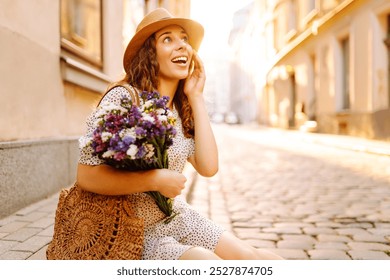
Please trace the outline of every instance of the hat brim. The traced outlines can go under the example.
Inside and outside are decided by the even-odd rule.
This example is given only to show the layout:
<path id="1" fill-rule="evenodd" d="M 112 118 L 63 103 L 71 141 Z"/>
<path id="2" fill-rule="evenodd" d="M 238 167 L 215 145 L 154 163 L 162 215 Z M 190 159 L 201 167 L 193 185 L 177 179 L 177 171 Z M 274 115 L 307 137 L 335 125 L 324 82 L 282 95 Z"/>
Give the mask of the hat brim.
<path id="1" fill-rule="evenodd" d="M 147 39 L 153 34 L 161 29 L 170 25 L 178 25 L 182 27 L 186 32 L 188 34 L 189 42 L 192 48 L 198 51 L 202 40 L 204 35 L 204 30 L 203 26 L 199 23 L 190 19 L 182 18 L 166 18 L 168 19 L 163 19 L 150 24 L 139 30 L 133 37 L 130 41 L 125 51 L 123 59 L 123 65 L 126 72 L 129 64 L 139 50 Z"/>

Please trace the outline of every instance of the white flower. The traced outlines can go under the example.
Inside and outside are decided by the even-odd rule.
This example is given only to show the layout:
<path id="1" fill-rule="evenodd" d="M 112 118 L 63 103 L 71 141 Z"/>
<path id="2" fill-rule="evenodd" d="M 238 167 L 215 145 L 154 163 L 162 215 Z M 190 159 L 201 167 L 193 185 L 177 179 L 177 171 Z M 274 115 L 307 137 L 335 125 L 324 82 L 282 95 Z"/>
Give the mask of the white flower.
<path id="1" fill-rule="evenodd" d="M 104 131 L 106 132 L 102 132 L 101 137 L 103 142 L 106 142 L 112 138 L 112 133 L 108 132 Z"/>
<path id="2" fill-rule="evenodd" d="M 143 110 L 148 109 L 153 106 L 153 101 L 151 100 L 149 100 L 145 102 L 142 106 L 142 110 L 145 111 Z"/>
<path id="3" fill-rule="evenodd" d="M 132 143 L 126 153 L 129 157 L 130 156 L 131 159 L 135 159 L 135 156 L 138 151 L 138 147 L 135 145 L 133 144 Z"/>
<path id="4" fill-rule="evenodd" d="M 124 137 L 129 136 L 133 138 L 136 138 L 135 127 L 131 127 L 133 128 L 128 128 L 124 129 L 119 132 L 119 137 L 120 135 L 121 139 L 126 138 Z"/>
<path id="5" fill-rule="evenodd" d="M 165 115 L 165 112 L 167 112 L 163 109 L 162 108 L 158 108 L 156 111 L 157 114 L 160 115 Z"/>
<path id="6" fill-rule="evenodd" d="M 167 122 L 168 121 L 167 116 L 163 115 L 159 115 L 158 118 L 161 122 Z"/>
<path id="7" fill-rule="evenodd" d="M 118 111 L 122 114 L 127 112 L 128 111 L 124 108 L 122 106 L 110 103 L 102 103 L 98 108 L 95 115 L 96 118 L 100 118 L 112 112 Z"/>
<path id="8" fill-rule="evenodd" d="M 147 144 L 145 145 L 146 153 L 145 157 L 148 159 L 152 158 L 154 155 L 154 146 L 151 144 Z"/>
<path id="9" fill-rule="evenodd" d="M 154 123 L 154 118 L 148 114 L 146 113 L 142 113 L 142 119 L 143 117 L 144 121 L 148 121 L 152 123 Z"/>
<path id="10" fill-rule="evenodd" d="M 107 150 L 109 151 L 104 152 L 102 156 L 104 158 L 111 158 L 115 155 L 115 151 L 111 150 Z"/>
<path id="11" fill-rule="evenodd" d="M 92 141 L 92 138 L 90 137 L 83 137 L 85 136 L 79 138 L 79 148 L 82 149 L 90 145 L 91 145 Z"/>

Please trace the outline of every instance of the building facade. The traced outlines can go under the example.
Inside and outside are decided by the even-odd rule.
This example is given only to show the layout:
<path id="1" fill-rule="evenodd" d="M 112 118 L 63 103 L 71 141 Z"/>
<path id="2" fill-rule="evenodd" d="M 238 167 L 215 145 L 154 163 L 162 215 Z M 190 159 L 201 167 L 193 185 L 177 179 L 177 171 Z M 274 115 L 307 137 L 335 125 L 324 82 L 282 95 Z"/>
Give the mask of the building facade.
<path id="1" fill-rule="evenodd" d="M 260 122 L 274 126 L 289 128 L 313 129 L 313 122 L 319 132 L 326 133 L 350 135 L 372 139 L 390 140 L 390 61 L 390 2 L 386 0 L 279 0 L 268 7 L 272 18 L 265 29 L 272 30 L 267 38 L 273 42 L 274 52 L 272 56 L 268 57 L 269 67 L 265 85 L 261 93 L 260 98 L 262 105 Z"/>
<path id="2" fill-rule="evenodd" d="M 27 1 L 23 0 L 0 1 L 0 103 L 4 105 L 0 111 L 0 185 L 0 218 L 53 193 L 75 181 L 78 155 L 78 137 L 84 133 L 86 119 L 110 83 L 123 78 L 122 58 L 125 46 L 135 31 L 136 26 L 145 14 L 156 7 L 165 7 L 177 16 L 188 16 L 190 12 L 190 1 L 158 0 L 47 0 Z"/>

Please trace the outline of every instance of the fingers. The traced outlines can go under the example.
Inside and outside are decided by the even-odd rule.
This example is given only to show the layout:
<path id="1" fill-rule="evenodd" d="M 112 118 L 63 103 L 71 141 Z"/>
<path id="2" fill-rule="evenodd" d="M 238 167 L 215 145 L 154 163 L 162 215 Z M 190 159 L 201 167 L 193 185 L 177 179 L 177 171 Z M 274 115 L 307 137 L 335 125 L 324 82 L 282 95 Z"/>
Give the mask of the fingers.
<path id="1" fill-rule="evenodd" d="M 200 58 L 197 52 L 194 50 L 193 56 L 194 58 L 194 70 L 198 69 L 202 71 L 200 72 L 204 72 L 204 66 L 203 62 Z"/>
<path id="2" fill-rule="evenodd" d="M 175 171 L 170 170 L 166 169 L 163 169 L 164 177 L 159 180 L 160 184 L 158 190 L 160 193 L 167 197 L 172 198 L 173 198 L 181 194 L 181 193 L 185 187 L 185 182 L 187 181 L 186 177 L 182 174 Z"/>

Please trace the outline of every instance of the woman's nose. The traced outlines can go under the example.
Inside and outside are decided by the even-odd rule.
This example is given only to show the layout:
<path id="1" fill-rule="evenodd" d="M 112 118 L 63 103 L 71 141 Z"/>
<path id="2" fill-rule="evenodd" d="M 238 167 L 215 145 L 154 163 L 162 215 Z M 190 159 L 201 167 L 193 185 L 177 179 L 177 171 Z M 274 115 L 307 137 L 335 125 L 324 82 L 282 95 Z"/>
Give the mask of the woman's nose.
<path id="1" fill-rule="evenodd" d="M 187 43 L 182 40 L 178 40 L 177 45 L 177 49 L 182 49 L 186 48 L 187 44 Z"/>

